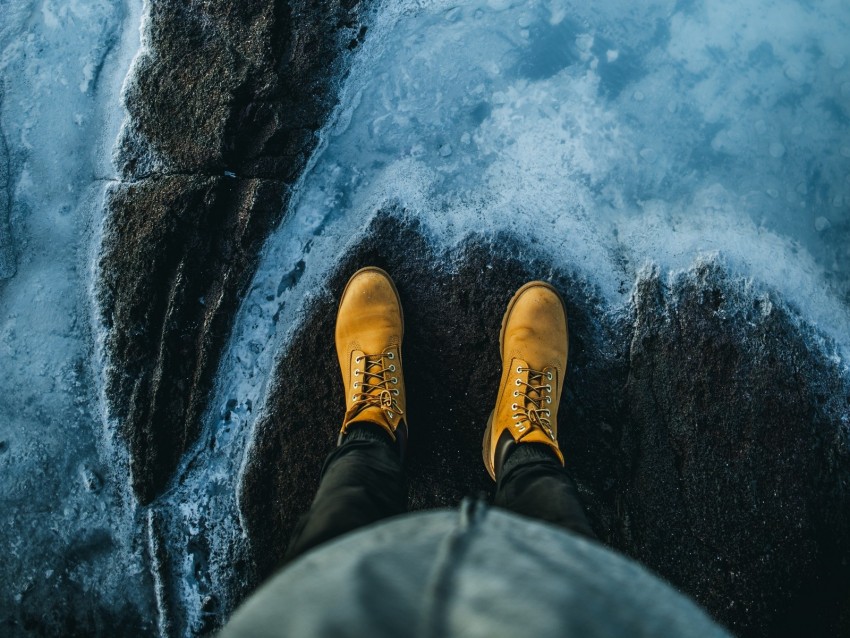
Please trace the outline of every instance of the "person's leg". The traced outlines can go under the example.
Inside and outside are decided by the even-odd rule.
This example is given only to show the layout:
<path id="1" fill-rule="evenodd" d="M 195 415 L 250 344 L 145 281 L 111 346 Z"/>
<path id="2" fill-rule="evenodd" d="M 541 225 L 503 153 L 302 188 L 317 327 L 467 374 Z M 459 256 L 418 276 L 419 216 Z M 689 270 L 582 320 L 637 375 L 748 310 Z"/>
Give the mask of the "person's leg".
<path id="1" fill-rule="evenodd" d="M 500 339 L 502 370 L 499 392 L 484 435 L 482 450 L 485 467 L 497 484 L 495 504 L 518 513 L 558 525 L 588 537 L 594 537 L 579 500 L 575 486 L 564 468 L 564 458 L 557 441 L 557 413 L 564 385 L 568 356 L 568 329 L 565 305 L 555 288 L 546 282 L 535 281 L 522 286 L 512 298 L 503 318 Z"/>
<path id="2" fill-rule="evenodd" d="M 340 432 L 338 447 L 328 457 L 323 467 L 320 485 L 310 510 L 297 525 L 284 558 L 289 561 L 318 544 L 406 509 L 406 490 L 402 468 L 402 460 L 407 439 L 406 397 L 402 367 L 401 347 L 404 329 L 402 308 L 398 293 L 390 276 L 380 268 L 368 267 L 358 271 L 351 277 L 342 294 L 335 327 L 335 342 L 344 388 L 345 414 Z"/>
<path id="3" fill-rule="evenodd" d="M 494 504 L 522 515 L 554 524 L 591 539 L 597 539 L 588 522 L 574 483 L 556 456 L 548 446 L 537 444 L 517 445 L 505 461 L 498 478 Z"/>
<path id="4" fill-rule="evenodd" d="M 323 467 L 321 482 L 310 511 L 299 519 L 284 560 L 289 562 L 315 546 L 384 518 L 402 513 L 406 510 L 407 492 L 401 459 L 396 445 L 381 427 L 366 423 L 359 423 L 350 427 L 340 446 L 329 455 Z"/>

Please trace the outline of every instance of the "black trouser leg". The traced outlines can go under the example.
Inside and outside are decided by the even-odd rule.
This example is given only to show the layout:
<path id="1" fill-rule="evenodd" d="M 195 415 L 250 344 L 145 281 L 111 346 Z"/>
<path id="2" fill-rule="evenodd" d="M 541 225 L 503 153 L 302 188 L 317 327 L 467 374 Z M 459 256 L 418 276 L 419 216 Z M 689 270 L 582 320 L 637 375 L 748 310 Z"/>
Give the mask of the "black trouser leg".
<path id="1" fill-rule="evenodd" d="M 287 563 L 317 545 L 387 517 L 405 512 L 407 504 L 407 489 L 399 453 L 389 436 L 378 425 L 358 424 L 350 428 L 342 444 L 328 456 L 323 467 L 320 485 L 309 512 L 301 517 L 293 533 L 285 558 Z"/>
<path id="2" fill-rule="evenodd" d="M 511 510 L 519 514 L 551 523 L 592 539 L 597 539 L 588 522 L 574 483 L 551 450 L 542 444 L 519 444 L 508 457 L 500 473 L 494 502 L 496 506 Z"/>

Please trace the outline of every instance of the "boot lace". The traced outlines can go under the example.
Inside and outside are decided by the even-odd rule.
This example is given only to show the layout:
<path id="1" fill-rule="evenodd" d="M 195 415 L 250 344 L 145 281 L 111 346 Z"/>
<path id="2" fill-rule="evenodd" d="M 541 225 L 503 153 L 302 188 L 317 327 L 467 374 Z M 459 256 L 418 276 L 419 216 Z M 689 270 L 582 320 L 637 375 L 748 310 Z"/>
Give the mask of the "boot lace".
<path id="1" fill-rule="evenodd" d="M 518 431 L 523 432 L 529 427 L 542 429 L 552 440 L 556 438 L 550 422 L 551 410 L 543 406 L 551 404 L 552 400 L 550 395 L 552 390 L 551 382 L 553 378 L 552 371 L 538 371 L 527 367 L 517 366 L 516 371 L 518 375 L 528 371 L 528 381 L 517 378 L 515 383 L 518 388 L 513 392 L 513 396 L 521 400 L 512 404 L 511 408 L 514 410 L 513 419 L 521 422 L 518 426 Z"/>
<path id="2" fill-rule="evenodd" d="M 399 380 L 397 376 L 387 376 L 388 373 L 393 373 L 397 370 L 394 363 L 386 363 L 395 359 L 392 351 L 375 354 L 366 354 L 355 357 L 355 365 L 363 364 L 363 368 L 357 367 L 354 371 L 354 377 L 362 377 L 362 380 L 354 380 L 353 387 L 355 391 L 352 397 L 353 404 L 349 411 L 348 417 L 353 417 L 367 407 L 377 407 L 385 411 L 389 419 L 403 415 L 397 400 L 399 393 L 398 388 L 390 386 L 398 384 Z"/>

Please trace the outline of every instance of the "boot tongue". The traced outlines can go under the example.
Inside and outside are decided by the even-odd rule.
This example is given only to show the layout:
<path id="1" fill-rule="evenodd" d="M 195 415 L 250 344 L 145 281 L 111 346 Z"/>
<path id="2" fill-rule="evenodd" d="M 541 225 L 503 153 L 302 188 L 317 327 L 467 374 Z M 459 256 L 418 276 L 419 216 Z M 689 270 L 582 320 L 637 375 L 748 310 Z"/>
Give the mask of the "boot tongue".
<path id="1" fill-rule="evenodd" d="M 393 375 L 387 372 L 380 372 L 386 370 L 389 366 L 384 357 L 375 357 L 371 361 L 367 360 L 364 372 L 364 383 L 370 386 L 377 386 L 370 389 L 367 394 L 374 398 L 369 404 L 373 403 L 380 408 L 392 411 L 393 401 L 393 396 L 390 389 L 390 384 L 385 383 L 385 379 Z"/>
<path id="2" fill-rule="evenodd" d="M 519 409 L 512 412 L 515 413 L 524 413 L 524 418 L 515 422 L 517 426 L 522 426 L 525 431 L 518 435 L 520 440 L 533 431 L 533 424 L 529 419 L 528 408 L 534 406 L 524 394 L 535 398 L 536 392 L 532 393 L 527 385 L 530 381 L 529 376 L 528 367 L 524 361 L 515 360 L 513 363 L 514 367 L 514 375 L 521 381 L 520 385 L 516 387 L 520 394 L 513 399 Z M 522 372 L 516 372 L 516 367 L 522 367 Z"/>
<path id="3" fill-rule="evenodd" d="M 393 408 L 393 399 L 391 390 L 382 388 L 384 380 L 384 373 L 378 373 L 388 367 L 387 360 L 379 356 L 367 358 L 363 371 L 363 384 L 370 386 L 370 390 L 363 392 L 371 397 L 367 402 L 357 402 L 346 414 L 345 421 L 348 425 L 359 422 L 368 422 L 380 425 L 394 437 L 394 431 L 398 417 Z M 393 419 L 389 419 L 389 414 L 393 414 Z"/>
<path id="4" fill-rule="evenodd" d="M 535 432 L 540 432 L 548 439 L 548 428 L 542 419 L 547 419 L 539 413 L 546 409 L 545 394 L 540 390 L 534 388 L 545 386 L 546 377 L 538 374 L 532 374 L 527 370 L 527 366 L 522 366 L 525 368 L 519 378 L 530 385 L 521 386 L 521 391 L 527 396 L 520 396 L 526 417 L 521 422 L 527 429 L 520 439 L 526 439 Z"/>
<path id="5" fill-rule="evenodd" d="M 535 409 L 535 404 L 542 406 L 543 397 L 541 392 L 539 390 L 527 388 L 528 399 L 526 399 L 526 407 L 530 409 Z M 533 375 L 529 372 L 527 375 L 527 382 L 534 387 L 541 385 L 541 378 L 537 375 Z"/>
<path id="6" fill-rule="evenodd" d="M 551 405 L 545 401 L 548 392 L 537 390 L 531 390 L 529 386 L 520 385 L 517 389 L 528 397 L 520 396 L 516 398 L 516 402 L 526 414 L 526 418 L 513 422 L 523 427 L 523 431 L 519 432 L 514 428 L 514 434 L 518 442 L 527 443 L 537 443 L 545 445 L 551 449 L 563 466 L 564 458 L 555 438 L 555 429 L 550 418 L 534 413 L 538 410 L 542 411 L 547 409 L 551 410 Z M 523 382 L 535 386 L 544 386 L 555 383 L 554 379 L 550 380 L 546 374 L 550 369 L 545 368 L 541 371 L 543 376 L 529 374 L 527 363 L 513 360 L 513 378 L 518 378 Z M 519 373 L 515 372 L 517 364 L 522 367 L 523 371 Z M 542 420 L 546 418 L 549 422 L 548 429 Z M 539 403 L 539 408 L 534 408 L 534 402 Z"/>

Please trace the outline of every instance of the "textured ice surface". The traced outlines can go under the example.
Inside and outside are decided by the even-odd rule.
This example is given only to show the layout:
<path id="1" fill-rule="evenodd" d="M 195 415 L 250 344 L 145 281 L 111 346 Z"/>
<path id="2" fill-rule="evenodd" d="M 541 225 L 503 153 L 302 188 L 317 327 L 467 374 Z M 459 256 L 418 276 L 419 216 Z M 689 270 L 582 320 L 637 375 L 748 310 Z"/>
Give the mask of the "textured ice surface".
<path id="1" fill-rule="evenodd" d="M 413 211 L 442 241 L 451 243 L 468 232 L 511 228 L 596 283 L 611 301 L 622 301 L 637 270 L 649 259 L 668 269 L 684 268 L 700 253 L 720 251 L 732 269 L 776 288 L 808 318 L 844 342 L 847 327 L 850 166 L 842 153 L 850 142 L 850 119 L 847 112 L 850 8 L 841 1 L 809 5 L 788 0 L 708 3 L 651 3 L 490 2 L 457 7 L 446 3 L 394 4 L 382 13 L 345 88 L 342 109 L 292 205 L 292 214 L 270 243 L 251 295 L 246 301 L 233 349 L 252 373 L 264 355 L 244 356 L 253 339 L 263 344 L 275 329 L 270 319 L 296 310 L 289 300 L 318 283 L 331 259 L 380 205 L 393 200 Z M 304 275 L 298 292 L 291 292 L 279 276 L 290 269 Z"/>
<path id="2" fill-rule="evenodd" d="M 122 116 L 117 96 L 136 48 L 139 7 L 112 0 L 37 1 L 5 0 L 0 1 L 0 131 L 0 330 L 0 509 L 4 514 L 0 540 L 5 550 L 0 572 L 0 614 L 4 635 L 41 632 L 57 635 L 76 625 L 92 629 L 119 626 L 149 607 L 151 586 L 147 585 L 121 453 L 109 445 L 100 416 L 99 399 L 90 364 L 94 342 L 90 326 L 90 242 L 100 222 L 98 218 L 103 189 L 111 173 L 109 158 Z"/>

